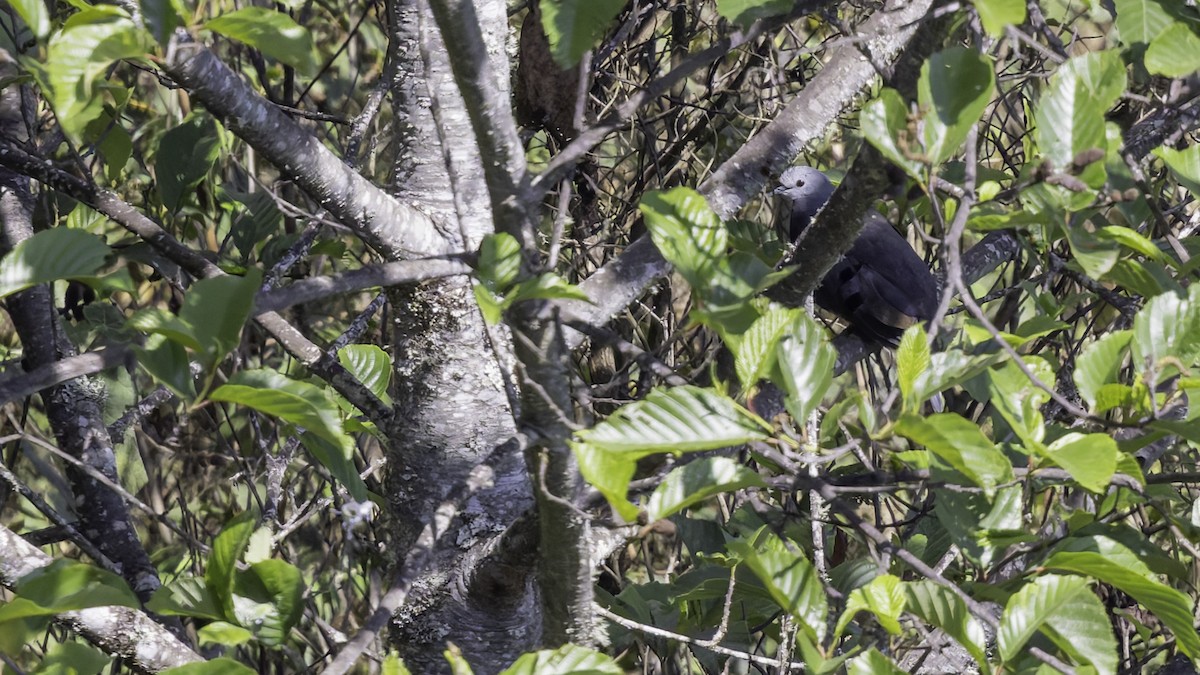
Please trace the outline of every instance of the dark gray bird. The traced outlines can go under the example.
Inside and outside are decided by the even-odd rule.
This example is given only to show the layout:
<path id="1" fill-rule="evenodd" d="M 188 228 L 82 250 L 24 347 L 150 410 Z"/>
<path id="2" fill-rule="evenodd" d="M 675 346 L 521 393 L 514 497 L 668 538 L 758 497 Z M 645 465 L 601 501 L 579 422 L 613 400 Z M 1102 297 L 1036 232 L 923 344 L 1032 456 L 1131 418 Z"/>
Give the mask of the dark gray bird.
<path id="1" fill-rule="evenodd" d="M 856 242 L 825 276 L 814 294 L 815 304 L 847 320 L 852 329 L 865 339 L 895 347 L 906 328 L 918 322 L 931 320 L 938 306 L 937 284 L 926 264 L 882 215 L 872 210 L 864 216 L 865 222 Z M 811 167 L 791 167 L 784 172 L 774 193 L 791 200 L 792 208 L 787 234 L 794 242 L 832 195 L 834 187 L 823 173 Z"/>

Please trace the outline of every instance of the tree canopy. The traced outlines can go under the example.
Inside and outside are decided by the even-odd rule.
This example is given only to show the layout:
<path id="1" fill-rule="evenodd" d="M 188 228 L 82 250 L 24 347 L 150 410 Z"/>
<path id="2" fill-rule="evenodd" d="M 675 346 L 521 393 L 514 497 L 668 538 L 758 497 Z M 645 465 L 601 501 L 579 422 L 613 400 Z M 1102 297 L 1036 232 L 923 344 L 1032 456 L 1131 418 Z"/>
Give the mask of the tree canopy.
<path id="1" fill-rule="evenodd" d="M 444 0 L 228 2 L 8 0 L 0 9 L 0 351 L 4 431 L 0 441 L 0 656 L 12 671 L 273 672 L 621 673 L 626 672 L 1196 672 L 1200 425 L 1189 404 L 1200 388 L 1200 236 L 1200 10 L 1177 0 L 868 0 Z M 871 209 L 891 222 L 938 275 L 940 305 L 932 321 L 908 329 L 895 350 L 865 342 L 806 300 L 856 239 Z M 769 195 L 780 173 L 802 163 L 834 177 L 834 196 L 795 242 L 787 236 L 788 207 Z"/>

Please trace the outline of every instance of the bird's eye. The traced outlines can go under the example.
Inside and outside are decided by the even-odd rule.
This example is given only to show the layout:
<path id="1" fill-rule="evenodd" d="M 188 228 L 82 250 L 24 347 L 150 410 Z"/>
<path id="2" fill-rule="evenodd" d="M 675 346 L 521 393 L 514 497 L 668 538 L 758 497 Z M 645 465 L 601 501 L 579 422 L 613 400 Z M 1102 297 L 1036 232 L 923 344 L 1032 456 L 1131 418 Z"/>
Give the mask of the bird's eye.
<path id="1" fill-rule="evenodd" d="M 800 179 L 798 179 L 795 183 L 795 187 L 803 187 L 805 184 L 804 180 Z"/>

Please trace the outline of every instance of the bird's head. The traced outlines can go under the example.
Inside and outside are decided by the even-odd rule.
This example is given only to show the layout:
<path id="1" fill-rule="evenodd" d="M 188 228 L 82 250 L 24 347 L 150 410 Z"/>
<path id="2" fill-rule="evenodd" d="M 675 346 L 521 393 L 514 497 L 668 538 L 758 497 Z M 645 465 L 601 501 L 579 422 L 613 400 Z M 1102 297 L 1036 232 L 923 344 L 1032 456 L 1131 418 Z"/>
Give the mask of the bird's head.
<path id="1" fill-rule="evenodd" d="M 835 189 L 828 178 L 819 170 L 806 166 L 798 166 L 787 169 L 780 178 L 780 186 L 773 191 L 774 194 L 788 198 L 792 203 L 793 215 L 811 219 L 829 199 Z"/>

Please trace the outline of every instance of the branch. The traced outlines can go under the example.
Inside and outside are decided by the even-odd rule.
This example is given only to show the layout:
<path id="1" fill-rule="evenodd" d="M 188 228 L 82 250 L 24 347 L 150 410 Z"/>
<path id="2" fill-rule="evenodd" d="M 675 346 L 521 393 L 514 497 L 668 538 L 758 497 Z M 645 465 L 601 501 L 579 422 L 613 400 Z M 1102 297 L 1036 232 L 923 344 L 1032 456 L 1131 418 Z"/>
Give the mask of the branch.
<path id="1" fill-rule="evenodd" d="M 335 275 L 301 279 L 281 288 L 260 292 L 255 303 L 255 314 L 280 311 L 296 305 L 309 303 L 337 295 L 346 294 L 371 288 L 401 285 L 472 272 L 471 267 L 464 262 L 452 259 L 425 259 L 395 262 L 369 266 Z"/>
<path id="2" fill-rule="evenodd" d="M 111 606 L 64 612 L 58 615 L 58 620 L 107 653 L 119 657 L 134 670 L 141 673 L 156 673 L 170 668 L 203 661 L 201 657 L 142 612 L 132 608 Z M 53 559 L 6 527 L 0 527 L 0 582 L 11 590 L 23 576 L 51 565 Z"/>
<path id="3" fill-rule="evenodd" d="M 427 215 L 396 200 L 349 167 L 295 121 L 261 96 L 209 50 L 195 41 L 184 29 L 178 29 L 169 49 L 165 65 L 167 72 L 231 130 L 270 161 L 288 178 L 292 180 L 314 200 L 390 261 L 444 253 L 447 245 Z"/>

